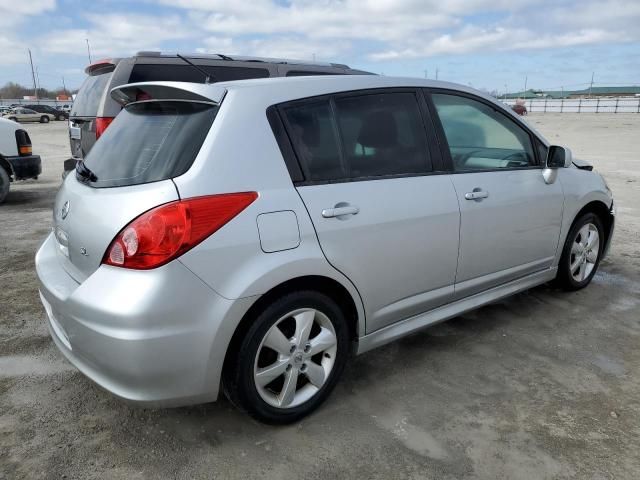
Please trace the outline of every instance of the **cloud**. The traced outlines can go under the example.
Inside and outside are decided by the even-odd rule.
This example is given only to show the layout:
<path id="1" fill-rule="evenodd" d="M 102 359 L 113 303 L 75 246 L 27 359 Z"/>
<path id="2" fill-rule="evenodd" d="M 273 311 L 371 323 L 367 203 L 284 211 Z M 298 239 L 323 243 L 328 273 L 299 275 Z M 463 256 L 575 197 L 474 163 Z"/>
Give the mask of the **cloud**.
<path id="1" fill-rule="evenodd" d="M 157 17 L 146 15 L 127 15 L 114 13 L 105 15 L 89 14 L 85 16 L 91 26 L 85 29 L 71 29 L 53 32 L 40 38 L 41 49 L 45 52 L 52 53 L 63 53 L 72 54 L 84 49 L 86 38 L 90 40 L 92 54 L 98 56 L 129 55 L 141 50 L 147 50 L 160 49 L 163 42 L 193 37 L 196 33 L 177 15 Z"/>
<path id="2" fill-rule="evenodd" d="M 378 61 L 405 58 L 422 58 L 440 55 L 454 55 L 478 52 L 499 52 L 534 49 L 558 48 L 601 43 L 626 41 L 632 39 L 628 35 L 618 32 L 609 32 L 599 29 L 588 29 L 565 33 L 550 33 L 546 34 L 536 31 L 499 27 L 488 29 L 468 26 L 452 34 L 444 34 L 419 42 L 413 42 L 405 48 L 400 50 L 391 49 L 370 54 L 370 59 Z"/>

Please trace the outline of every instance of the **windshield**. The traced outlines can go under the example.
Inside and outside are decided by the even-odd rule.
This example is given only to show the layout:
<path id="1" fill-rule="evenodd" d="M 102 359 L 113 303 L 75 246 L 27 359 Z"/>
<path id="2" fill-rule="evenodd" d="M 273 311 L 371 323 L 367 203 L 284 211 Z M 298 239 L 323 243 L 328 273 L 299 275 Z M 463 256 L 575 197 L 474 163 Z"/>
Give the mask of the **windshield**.
<path id="1" fill-rule="evenodd" d="M 88 76 L 80 89 L 74 102 L 71 114 L 73 116 L 81 116 L 96 117 L 98 110 L 100 101 L 111 78 L 112 72 L 99 75 Z"/>
<path id="2" fill-rule="evenodd" d="M 78 172 L 78 178 L 94 187 L 111 187 L 135 185 L 169 179 L 183 174 L 190 168 L 206 137 L 219 107 L 211 104 L 176 101 L 134 103 L 125 108 L 116 118 L 96 143 L 84 161 L 84 165 L 92 175 L 82 175 Z"/>

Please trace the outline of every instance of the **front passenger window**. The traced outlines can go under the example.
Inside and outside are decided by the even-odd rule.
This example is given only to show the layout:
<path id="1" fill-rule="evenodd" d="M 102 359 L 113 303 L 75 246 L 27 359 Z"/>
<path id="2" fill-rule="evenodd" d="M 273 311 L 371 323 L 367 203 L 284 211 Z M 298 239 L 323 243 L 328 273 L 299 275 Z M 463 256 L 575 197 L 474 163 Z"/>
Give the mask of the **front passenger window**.
<path id="1" fill-rule="evenodd" d="M 444 130 L 449 147 L 455 171 L 470 171 L 525 167 L 536 165 L 534 152 L 529 134 L 509 118 L 483 103 L 466 97 L 446 94 L 433 94 L 432 98 Z"/>

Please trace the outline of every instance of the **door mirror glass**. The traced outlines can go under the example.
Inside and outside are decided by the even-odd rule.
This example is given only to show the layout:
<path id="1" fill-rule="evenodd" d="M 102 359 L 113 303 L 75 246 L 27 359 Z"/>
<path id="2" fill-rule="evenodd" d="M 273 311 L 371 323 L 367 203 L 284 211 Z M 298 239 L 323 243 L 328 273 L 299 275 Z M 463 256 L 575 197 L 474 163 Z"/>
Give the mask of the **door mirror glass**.
<path id="1" fill-rule="evenodd" d="M 572 154 L 571 150 L 565 147 L 554 145 L 549 147 L 546 160 L 546 168 L 563 168 L 571 166 L 572 162 Z"/>

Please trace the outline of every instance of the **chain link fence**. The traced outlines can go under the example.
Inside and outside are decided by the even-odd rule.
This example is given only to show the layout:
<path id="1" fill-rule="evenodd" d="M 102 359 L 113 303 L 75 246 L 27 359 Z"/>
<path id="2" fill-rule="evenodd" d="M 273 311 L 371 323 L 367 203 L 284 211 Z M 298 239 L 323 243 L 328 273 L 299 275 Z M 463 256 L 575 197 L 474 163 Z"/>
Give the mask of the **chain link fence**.
<path id="1" fill-rule="evenodd" d="M 591 98 L 559 99 L 543 98 L 529 99 L 524 102 L 528 112 L 579 113 L 640 113 L 640 97 L 621 97 L 619 98 Z M 502 101 L 511 106 L 515 105 L 516 99 L 507 99 Z"/>

